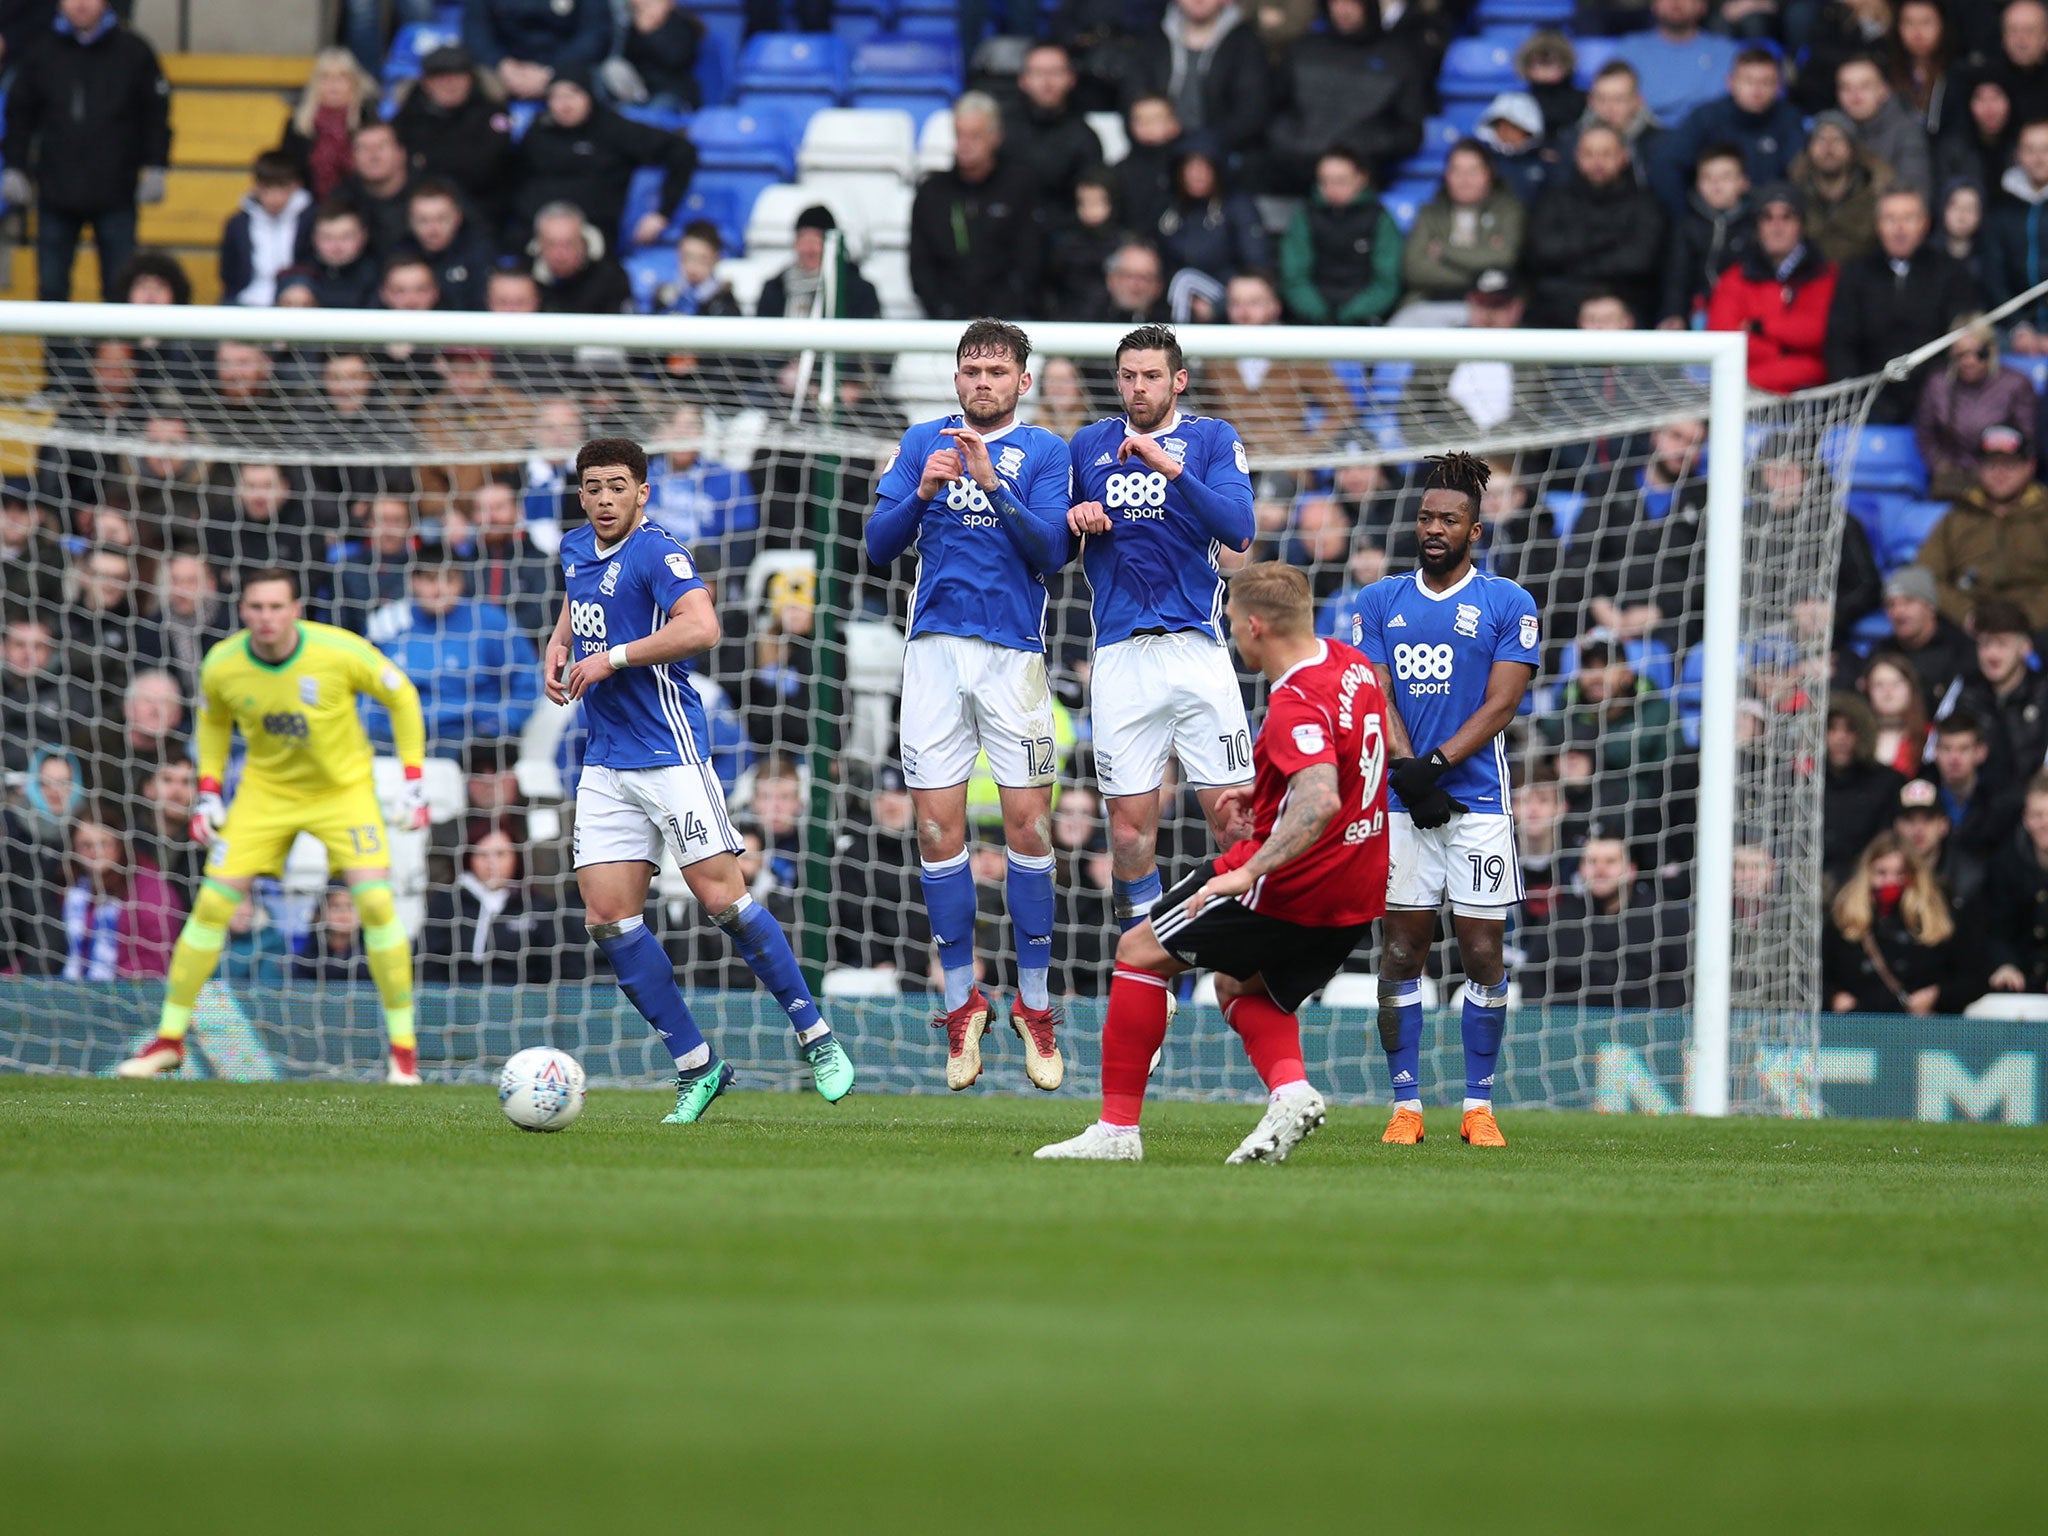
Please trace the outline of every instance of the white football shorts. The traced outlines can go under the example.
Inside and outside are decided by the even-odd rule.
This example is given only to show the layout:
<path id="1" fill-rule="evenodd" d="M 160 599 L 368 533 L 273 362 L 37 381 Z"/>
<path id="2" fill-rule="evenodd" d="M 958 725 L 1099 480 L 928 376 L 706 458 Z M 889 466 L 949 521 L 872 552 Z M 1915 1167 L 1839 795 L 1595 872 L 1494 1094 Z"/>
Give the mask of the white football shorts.
<path id="1" fill-rule="evenodd" d="M 1390 867 L 1387 901 L 1388 909 L 1437 910 L 1447 897 L 1455 914 L 1479 918 L 1500 918 L 1524 896 L 1511 815 L 1473 812 L 1455 814 L 1447 825 L 1433 829 L 1416 829 L 1407 811 L 1389 811 Z"/>
<path id="2" fill-rule="evenodd" d="M 1230 651 L 1203 633 L 1182 631 L 1160 636 L 1140 635 L 1096 649 L 1091 679 L 1093 744 L 1097 776 L 1104 794 L 1113 797 L 1153 792 L 1162 784 L 1169 755 L 1179 758 L 1182 778 L 1198 788 L 1244 784 L 1253 778 L 1250 729 Z"/>
<path id="3" fill-rule="evenodd" d="M 722 853 L 740 853 L 744 845 L 728 818 L 721 781 L 707 763 L 628 770 L 586 765 L 578 784 L 573 834 L 573 867 L 588 865 L 638 861 L 659 866 L 665 840 L 683 868 Z"/>
<path id="4" fill-rule="evenodd" d="M 912 789 L 943 789 L 965 783 L 973 773 L 977 755 L 985 753 L 997 785 L 1010 788 L 1046 786 L 1054 782 L 1057 756 L 1052 701 L 1044 654 L 1003 647 L 983 639 L 926 633 L 912 638 L 905 647 L 900 727 L 901 758 L 906 781 Z"/>

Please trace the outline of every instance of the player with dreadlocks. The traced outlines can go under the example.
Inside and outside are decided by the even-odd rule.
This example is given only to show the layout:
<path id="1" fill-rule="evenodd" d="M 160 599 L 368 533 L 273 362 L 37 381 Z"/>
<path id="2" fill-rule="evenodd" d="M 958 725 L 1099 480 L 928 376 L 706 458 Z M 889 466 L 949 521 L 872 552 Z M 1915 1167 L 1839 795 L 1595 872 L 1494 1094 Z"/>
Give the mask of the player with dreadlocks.
<path id="1" fill-rule="evenodd" d="M 1517 714 L 1538 666 L 1540 637 L 1535 602 L 1518 584 L 1475 568 L 1488 466 L 1471 453 L 1433 456 L 1416 516 L 1419 569 L 1368 586 L 1353 621 L 1353 643 L 1371 661 L 1385 695 L 1391 750 L 1389 813 L 1390 869 L 1379 981 L 1379 1029 L 1389 1065 L 1396 1108 L 1382 1141 L 1412 1145 L 1424 1140 L 1419 1064 L 1422 1015 L 1419 985 L 1446 898 L 1467 977 L 1462 1023 L 1466 1084 L 1460 1133 L 1472 1145 L 1506 1145 L 1491 1108 L 1496 1062 L 1504 1032 L 1507 985 L 1502 957 L 1506 914 L 1523 895 L 1512 827 L 1508 761 L 1502 733 Z"/>

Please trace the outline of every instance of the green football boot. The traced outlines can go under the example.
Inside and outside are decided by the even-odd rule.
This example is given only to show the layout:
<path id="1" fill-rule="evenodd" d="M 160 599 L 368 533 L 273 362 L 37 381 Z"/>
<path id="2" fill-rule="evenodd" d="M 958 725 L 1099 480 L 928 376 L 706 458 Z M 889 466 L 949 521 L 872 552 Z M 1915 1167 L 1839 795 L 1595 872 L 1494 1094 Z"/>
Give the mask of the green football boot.
<path id="1" fill-rule="evenodd" d="M 847 1095 L 855 1086 L 856 1076 L 854 1065 L 833 1034 L 829 1033 L 800 1048 L 800 1055 L 813 1068 L 816 1089 L 827 1102 L 836 1103 Z"/>
<path id="2" fill-rule="evenodd" d="M 675 1109 L 660 1123 L 667 1124 L 691 1124 L 699 1121 L 715 1099 L 733 1083 L 735 1075 L 731 1066 L 721 1060 L 714 1060 L 706 1069 L 695 1075 L 678 1074 L 675 1083 L 677 1094 Z"/>

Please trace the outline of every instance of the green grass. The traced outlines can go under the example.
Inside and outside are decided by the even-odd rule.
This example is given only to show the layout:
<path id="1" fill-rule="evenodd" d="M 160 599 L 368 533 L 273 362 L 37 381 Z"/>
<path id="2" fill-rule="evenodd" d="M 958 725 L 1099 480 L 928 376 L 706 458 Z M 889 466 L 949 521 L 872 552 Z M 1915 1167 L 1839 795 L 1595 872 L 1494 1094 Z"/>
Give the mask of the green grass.
<path id="1" fill-rule="evenodd" d="M 1505 1153 L 1466 1149 L 1441 1115 L 1422 1149 L 1380 1148 L 1377 1116 L 1344 1111 L 1284 1169 L 1219 1166 L 1254 1114 L 1241 1106 L 1160 1106 L 1148 1117 L 1145 1166 L 1035 1165 L 1029 1149 L 1086 1122 L 1086 1102 L 734 1095 L 700 1128 L 660 1127 L 657 1097 L 603 1092 L 564 1135 L 516 1135 L 481 1090 L 0 1080 L 0 1487 L 12 1531 L 633 1531 L 1257 1532 L 1392 1523 L 1395 1530 L 1919 1531 L 2023 1528 L 2038 1518 L 2048 1420 L 2048 1136 L 2003 1128 L 1508 1115 Z"/>

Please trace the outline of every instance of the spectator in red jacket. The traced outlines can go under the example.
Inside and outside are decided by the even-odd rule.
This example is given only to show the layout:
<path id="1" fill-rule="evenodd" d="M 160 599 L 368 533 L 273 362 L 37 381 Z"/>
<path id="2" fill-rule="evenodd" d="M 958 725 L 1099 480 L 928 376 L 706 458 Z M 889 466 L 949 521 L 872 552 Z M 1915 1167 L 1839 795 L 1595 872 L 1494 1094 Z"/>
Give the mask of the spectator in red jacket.
<path id="1" fill-rule="evenodd" d="M 1828 378 L 1824 349 L 1827 322 L 1839 271 L 1806 242 L 1803 196 L 1787 183 L 1774 183 L 1758 197 L 1756 245 L 1742 262 L 1724 273 L 1714 287 L 1708 310 L 1708 329 L 1720 331 L 1745 331 L 1748 335 L 1748 377 L 1752 388 L 1781 394 L 1821 384 Z"/>

